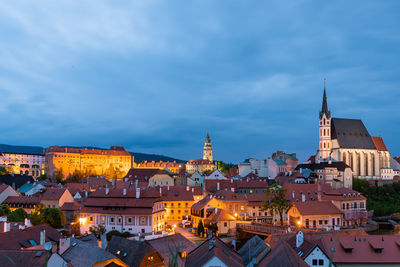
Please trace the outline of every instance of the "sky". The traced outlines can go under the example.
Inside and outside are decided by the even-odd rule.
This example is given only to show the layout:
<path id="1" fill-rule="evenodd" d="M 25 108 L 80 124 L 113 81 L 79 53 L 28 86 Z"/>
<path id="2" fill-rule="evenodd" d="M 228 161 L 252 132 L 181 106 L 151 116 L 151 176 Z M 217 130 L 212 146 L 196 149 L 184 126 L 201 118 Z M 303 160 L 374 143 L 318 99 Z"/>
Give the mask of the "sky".
<path id="1" fill-rule="evenodd" d="M 108 147 L 112 145 L 123 145 L 129 151 L 160 154 L 187 160 L 201 157 L 205 137 L 208 130 L 213 143 L 215 159 L 237 164 L 247 158 L 267 159 L 276 149 L 296 154 L 301 162 L 316 152 L 318 141 L 318 113 L 321 108 L 324 77 L 327 81 L 328 105 L 334 117 L 362 119 L 371 135 L 382 136 L 393 156 L 400 156 L 400 114 L 399 110 L 400 88 L 400 1 L 339 0 L 335 1 L 219 1 L 212 0 L 186 1 L 100 1 L 43 1 L 8 1 L 0 4 L 0 117 L 0 143 L 18 145 L 64 145 Z"/>

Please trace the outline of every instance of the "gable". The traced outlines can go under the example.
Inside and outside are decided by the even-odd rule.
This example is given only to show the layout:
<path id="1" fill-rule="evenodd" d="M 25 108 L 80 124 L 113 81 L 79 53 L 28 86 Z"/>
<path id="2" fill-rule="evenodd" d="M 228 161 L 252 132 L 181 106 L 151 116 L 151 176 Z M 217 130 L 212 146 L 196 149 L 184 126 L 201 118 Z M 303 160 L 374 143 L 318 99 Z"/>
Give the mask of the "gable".
<path id="1" fill-rule="evenodd" d="M 329 261 L 330 259 L 321 248 L 317 245 L 309 252 L 309 253 L 305 258 L 304 256 L 304 261 L 311 266 L 313 266 L 313 260 L 315 259 L 320 260 L 321 258 L 324 262 L 324 265 L 322 266 L 329 266 Z M 334 266 L 333 263 L 332 266 Z"/>
<path id="2" fill-rule="evenodd" d="M 210 260 L 203 265 L 201 266 L 204 267 L 213 266 L 228 267 L 228 265 L 227 265 L 223 262 L 216 256 L 213 256 Z"/>

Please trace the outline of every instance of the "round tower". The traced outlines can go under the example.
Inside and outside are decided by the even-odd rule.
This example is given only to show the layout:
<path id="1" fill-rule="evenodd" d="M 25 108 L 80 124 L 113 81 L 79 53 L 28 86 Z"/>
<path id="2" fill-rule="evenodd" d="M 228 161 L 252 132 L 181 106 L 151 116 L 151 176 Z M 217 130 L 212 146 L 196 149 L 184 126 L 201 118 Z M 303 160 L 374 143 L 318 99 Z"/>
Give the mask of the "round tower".
<path id="1" fill-rule="evenodd" d="M 203 152 L 203 159 L 206 160 L 213 161 L 213 154 L 211 140 L 209 135 L 208 132 L 205 141 Z"/>

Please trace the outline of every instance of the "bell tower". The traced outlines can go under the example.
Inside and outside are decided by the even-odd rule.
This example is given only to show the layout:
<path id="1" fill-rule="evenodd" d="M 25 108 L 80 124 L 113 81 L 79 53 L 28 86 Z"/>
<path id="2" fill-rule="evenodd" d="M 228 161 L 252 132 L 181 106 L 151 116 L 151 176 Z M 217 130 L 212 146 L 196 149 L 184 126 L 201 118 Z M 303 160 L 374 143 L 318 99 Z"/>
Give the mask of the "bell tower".
<path id="1" fill-rule="evenodd" d="M 331 113 L 328 108 L 326 92 L 326 80 L 324 80 L 324 89 L 322 105 L 322 109 L 319 113 L 319 141 L 318 154 L 317 159 L 321 161 L 328 160 L 330 159 L 332 149 L 331 132 Z"/>
<path id="2" fill-rule="evenodd" d="M 209 135 L 207 131 L 207 134 L 204 146 L 203 153 L 203 158 L 204 160 L 208 160 L 212 162 L 213 160 L 213 154 L 211 140 Z"/>

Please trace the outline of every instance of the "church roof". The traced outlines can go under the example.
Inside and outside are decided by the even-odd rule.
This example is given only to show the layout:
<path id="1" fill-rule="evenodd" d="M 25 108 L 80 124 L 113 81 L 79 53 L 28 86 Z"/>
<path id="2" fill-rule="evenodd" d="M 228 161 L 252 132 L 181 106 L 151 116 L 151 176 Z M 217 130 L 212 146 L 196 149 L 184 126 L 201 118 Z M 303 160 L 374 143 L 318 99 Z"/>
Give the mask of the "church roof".
<path id="1" fill-rule="evenodd" d="M 382 138 L 383 137 L 371 137 L 373 142 L 375 146 L 378 151 L 388 151 L 388 150 Z"/>
<path id="2" fill-rule="evenodd" d="M 346 148 L 369 149 L 376 149 L 371 137 L 366 128 L 361 120 L 357 119 L 332 118 L 331 129 L 332 139 L 337 139 L 339 144 L 339 148 Z"/>

